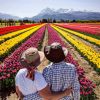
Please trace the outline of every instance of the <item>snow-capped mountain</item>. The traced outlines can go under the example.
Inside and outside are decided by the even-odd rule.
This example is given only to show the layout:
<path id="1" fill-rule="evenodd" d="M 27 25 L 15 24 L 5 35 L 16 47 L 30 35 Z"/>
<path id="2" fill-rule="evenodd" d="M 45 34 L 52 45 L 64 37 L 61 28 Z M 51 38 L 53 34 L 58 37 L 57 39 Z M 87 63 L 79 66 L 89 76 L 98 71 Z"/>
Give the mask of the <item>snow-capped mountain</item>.
<path id="1" fill-rule="evenodd" d="M 58 14 L 63 13 L 73 12 L 72 11 L 72 9 L 65 9 L 61 8 L 57 10 L 49 8 L 45 8 L 47 9 L 43 9 L 39 14 L 39 15 L 43 14 L 41 15 L 46 14 L 50 14 L 51 15 L 56 14 L 60 13 Z"/>
<path id="2" fill-rule="evenodd" d="M 40 15 L 47 14 L 51 14 L 51 15 L 57 12 L 53 9 L 47 8 L 45 9 L 44 9 L 38 14 Z"/>
<path id="3" fill-rule="evenodd" d="M 86 11 L 87 10 L 83 11 L 76 11 L 72 9 L 63 9 L 61 8 L 57 10 L 48 8 L 44 9 L 37 15 L 31 18 L 31 20 L 39 21 L 40 20 L 44 18 L 47 19 L 49 18 L 59 20 L 61 19 L 66 20 L 75 20 L 73 19 L 78 20 L 100 20 L 100 12 L 96 12 Z"/>
<path id="4" fill-rule="evenodd" d="M 63 9 L 61 8 L 56 11 L 59 13 L 67 13 L 71 11 L 70 9 Z"/>

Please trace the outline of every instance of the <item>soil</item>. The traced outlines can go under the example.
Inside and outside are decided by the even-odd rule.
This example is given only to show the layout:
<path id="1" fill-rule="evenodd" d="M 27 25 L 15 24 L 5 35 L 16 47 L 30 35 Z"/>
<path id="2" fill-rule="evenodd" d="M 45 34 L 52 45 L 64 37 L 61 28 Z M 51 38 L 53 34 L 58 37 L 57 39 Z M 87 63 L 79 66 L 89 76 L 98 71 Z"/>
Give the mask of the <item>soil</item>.
<path id="1" fill-rule="evenodd" d="M 100 53 L 100 48 L 97 46 L 81 38 L 72 34 L 71 33 L 72 36 L 76 38 L 76 39 L 81 41 L 86 45 L 92 48 L 98 53 Z"/>
<path id="2" fill-rule="evenodd" d="M 49 62 L 45 57 L 43 61 L 39 66 L 38 69 L 41 73 L 42 72 L 44 68 L 48 65 Z M 41 51 L 44 51 L 44 46 L 48 45 L 48 32 L 46 27 L 45 34 L 42 46 Z"/>

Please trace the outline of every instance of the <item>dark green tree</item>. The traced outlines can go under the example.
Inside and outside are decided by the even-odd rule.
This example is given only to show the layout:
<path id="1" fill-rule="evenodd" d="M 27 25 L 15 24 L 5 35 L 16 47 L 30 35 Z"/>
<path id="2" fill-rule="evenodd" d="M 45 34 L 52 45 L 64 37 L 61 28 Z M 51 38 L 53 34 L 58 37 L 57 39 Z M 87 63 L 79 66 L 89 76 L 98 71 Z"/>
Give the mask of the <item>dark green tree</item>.
<path id="1" fill-rule="evenodd" d="M 56 23 L 56 19 L 55 20 L 54 18 L 53 23 Z"/>

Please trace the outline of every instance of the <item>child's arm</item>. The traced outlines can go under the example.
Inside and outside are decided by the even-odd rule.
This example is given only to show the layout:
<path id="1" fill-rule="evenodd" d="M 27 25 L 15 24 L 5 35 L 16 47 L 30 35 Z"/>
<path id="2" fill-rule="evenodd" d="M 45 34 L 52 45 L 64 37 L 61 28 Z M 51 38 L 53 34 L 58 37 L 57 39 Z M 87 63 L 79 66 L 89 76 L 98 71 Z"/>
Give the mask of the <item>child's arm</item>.
<path id="1" fill-rule="evenodd" d="M 16 87 L 16 91 L 17 97 L 20 99 L 18 100 L 22 100 L 24 96 L 20 91 L 17 85 Z"/>

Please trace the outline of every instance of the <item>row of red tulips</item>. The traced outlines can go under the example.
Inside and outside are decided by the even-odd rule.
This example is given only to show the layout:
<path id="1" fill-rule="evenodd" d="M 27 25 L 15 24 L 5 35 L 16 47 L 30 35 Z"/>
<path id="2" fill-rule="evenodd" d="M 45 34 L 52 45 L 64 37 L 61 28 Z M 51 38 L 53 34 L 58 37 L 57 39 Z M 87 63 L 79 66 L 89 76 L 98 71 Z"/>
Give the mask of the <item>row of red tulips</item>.
<path id="1" fill-rule="evenodd" d="M 95 96 L 93 91 L 95 87 L 95 84 L 91 81 L 85 77 L 84 73 L 86 73 L 84 71 L 79 65 L 77 61 L 75 61 L 70 53 L 69 52 L 66 58 L 66 62 L 67 62 L 71 63 L 75 65 L 79 76 L 79 81 L 81 85 L 80 91 L 81 89 L 80 95 L 81 93 L 81 99 L 84 100 L 93 100 L 91 99 L 95 100 L 93 98 Z M 62 46 L 69 48 L 67 45 L 66 47 L 66 45 L 61 39 L 56 31 L 49 26 L 48 27 L 48 35 L 49 39 L 48 40 L 48 44 L 50 44 L 54 42 L 58 42 L 62 44 Z M 93 97 L 92 96 L 93 94 Z M 87 98 L 89 99 L 86 99 Z"/>
<path id="2" fill-rule="evenodd" d="M 70 23 L 69 25 L 75 26 L 79 25 L 77 26 L 85 27 L 96 28 L 100 28 L 100 24 L 98 23 Z"/>
<path id="3" fill-rule="evenodd" d="M 59 26 L 70 29 L 77 31 L 83 32 L 86 33 L 95 35 L 100 36 L 100 26 L 94 26 L 96 25 L 91 26 L 86 24 L 85 25 L 83 24 L 84 25 L 80 24 L 56 24 Z"/>
<path id="4" fill-rule="evenodd" d="M 25 25 L 17 26 L 13 26 L 0 28 L 0 35 L 3 35 L 7 33 L 12 32 L 23 29 L 33 26 L 38 25 L 36 24 L 28 24 L 30 25 Z"/>
<path id="5" fill-rule="evenodd" d="M 8 57 L 4 60 L 4 65 L 2 66 L 0 66 L 0 80 L 4 80 L 7 79 L 12 78 L 12 75 L 13 77 L 16 73 L 21 67 L 20 63 L 19 62 L 19 57 L 22 52 L 28 48 L 34 46 L 34 47 L 38 47 L 43 38 L 45 29 L 45 26 L 44 26 L 38 30 L 33 36 L 30 37 L 32 38 L 30 38 L 24 43 L 16 50 Z"/>

